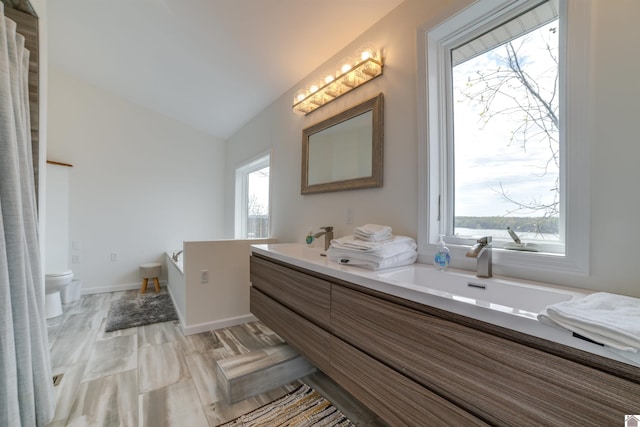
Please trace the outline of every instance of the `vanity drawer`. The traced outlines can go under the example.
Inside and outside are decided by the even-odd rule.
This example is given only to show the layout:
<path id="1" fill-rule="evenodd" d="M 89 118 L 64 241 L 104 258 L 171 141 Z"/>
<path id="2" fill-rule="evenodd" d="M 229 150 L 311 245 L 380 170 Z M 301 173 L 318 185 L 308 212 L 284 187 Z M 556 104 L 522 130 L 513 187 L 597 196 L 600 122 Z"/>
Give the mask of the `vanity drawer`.
<path id="1" fill-rule="evenodd" d="M 332 292 L 332 325 L 334 334 L 357 348 L 416 381 L 436 394 L 491 424 L 498 425 L 619 425 L 625 414 L 640 414 L 640 385 L 586 366 L 443 319 L 350 289 L 334 285 Z"/>
<path id="2" fill-rule="evenodd" d="M 326 329 L 330 329 L 330 310 L 331 284 L 326 281 L 265 260 L 251 255 L 250 264 L 250 279 L 253 286 L 309 320 Z"/>
<path id="3" fill-rule="evenodd" d="M 317 367 L 326 373 L 329 373 L 329 333 L 310 322 L 260 291 L 253 287 L 250 290 L 250 309 L 253 314 L 295 348 Z"/>
<path id="4" fill-rule="evenodd" d="M 487 424 L 442 398 L 436 395 L 420 385 L 354 348 L 336 337 L 332 337 L 330 346 L 331 350 L 331 369 L 330 376 L 334 381 L 391 425 L 396 426 L 487 426 Z"/>

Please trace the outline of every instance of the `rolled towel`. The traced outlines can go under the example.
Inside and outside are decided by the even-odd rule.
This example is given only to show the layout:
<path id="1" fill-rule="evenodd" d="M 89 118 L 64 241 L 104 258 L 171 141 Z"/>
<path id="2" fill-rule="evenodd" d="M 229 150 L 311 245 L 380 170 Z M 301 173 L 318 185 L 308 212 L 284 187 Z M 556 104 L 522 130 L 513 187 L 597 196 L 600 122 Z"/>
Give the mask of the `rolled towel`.
<path id="1" fill-rule="evenodd" d="M 538 319 L 543 323 L 551 322 L 592 340 L 619 350 L 625 351 L 636 352 L 640 349 L 640 299 L 631 297 L 603 292 L 598 292 L 576 300 L 572 300 L 551 305 L 538 315 Z"/>
<path id="2" fill-rule="evenodd" d="M 392 228 L 388 226 L 383 226 L 375 224 L 365 224 L 365 225 L 354 228 L 353 232 L 356 237 L 362 240 L 375 242 L 378 241 L 382 241 L 388 239 L 392 237 Z"/>

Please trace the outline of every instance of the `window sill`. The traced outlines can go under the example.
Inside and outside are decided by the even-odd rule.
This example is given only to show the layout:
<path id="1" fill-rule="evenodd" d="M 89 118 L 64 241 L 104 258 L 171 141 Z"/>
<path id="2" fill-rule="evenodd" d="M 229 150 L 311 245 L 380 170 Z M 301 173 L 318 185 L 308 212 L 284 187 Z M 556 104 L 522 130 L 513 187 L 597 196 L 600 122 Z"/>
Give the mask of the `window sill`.
<path id="1" fill-rule="evenodd" d="M 562 284 L 564 277 L 586 276 L 589 274 L 588 265 L 584 265 L 579 262 L 579 258 L 567 255 L 544 252 L 534 252 L 516 251 L 497 248 L 492 248 L 493 268 L 493 273 L 497 275 L 544 282 L 552 284 Z M 471 246 L 446 243 L 451 255 L 451 268 L 467 270 L 472 272 L 476 271 L 476 259 L 465 255 Z M 419 245 L 419 253 L 418 262 L 426 264 L 433 264 L 433 257 L 438 247 L 436 244 Z"/>

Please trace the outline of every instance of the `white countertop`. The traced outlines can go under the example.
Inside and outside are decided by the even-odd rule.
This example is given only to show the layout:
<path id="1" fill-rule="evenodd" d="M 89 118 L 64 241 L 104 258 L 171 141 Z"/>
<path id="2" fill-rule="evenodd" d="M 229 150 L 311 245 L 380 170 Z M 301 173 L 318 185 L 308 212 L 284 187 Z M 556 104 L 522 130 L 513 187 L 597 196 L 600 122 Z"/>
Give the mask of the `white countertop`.
<path id="1" fill-rule="evenodd" d="M 396 272 L 409 269 L 419 270 L 423 273 L 456 276 L 470 282 L 496 283 L 501 287 L 513 283 L 514 287 L 525 288 L 524 290 L 547 290 L 551 293 L 566 295 L 566 299 L 579 298 L 592 293 L 585 290 L 542 283 L 506 278 L 477 279 L 468 272 L 456 270 L 436 271 L 433 266 L 421 264 L 377 271 L 373 271 L 353 266 L 347 266 L 329 260 L 320 248 L 312 248 L 296 243 L 252 245 L 252 252 L 305 269 L 391 295 L 451 312 L 565 345 L 588 352 L 636 366 L 640 366 L 640 362 L 628 359 L 606 348 L 572 336 L 571 332 L 562 328 L 545 325 L 537 321 L 535 312 L 515 309 L 519 304 L 515 300 L 513 305 L 502 301 L 498 304 L 491 304 L 485 300 L 472 298 L 448 289 L 434 289 L 424 286 L 419 286 L 388 278 L 393 277 Z M 447 282 L 452 277 L 445 277 Z"/>

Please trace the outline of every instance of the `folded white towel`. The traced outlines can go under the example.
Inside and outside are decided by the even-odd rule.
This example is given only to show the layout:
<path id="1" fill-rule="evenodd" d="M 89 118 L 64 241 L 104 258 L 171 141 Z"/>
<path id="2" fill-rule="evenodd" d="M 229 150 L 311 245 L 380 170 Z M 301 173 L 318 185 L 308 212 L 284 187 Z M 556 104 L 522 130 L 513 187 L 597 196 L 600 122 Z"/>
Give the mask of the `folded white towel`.
<path id="1" fill-rule="evenodd" d="M 583 298 L 550 305 L 537 316 L 542 323 L 552 322 L 556 324 L 592 340 L 619 350 L 625 351 L 636 352 L 640 349 L 640 299 L 631 297 L 602 292 L 598 292 L 587 296 Z"/>
<path id="2" fill-rule="evenodd" d="M 384 226 L 373 224 L 365 224 L 365 225 L 354 228 L 353 232 L 356 237 L 362 240 L 366 241 L 370 241 L 374 242 L 381 241 L 388 239 L 392 237 L 392 228 L 388 226 Z"/>
<path id="3" fill-rule="evenodd" d="M 391 233 L 392 231 L 391 227 L 374 224 L 364 224 L 366 225 L 356 227 L 354 230 L 361 234 L 366 235 L 376 235 L 380 234 Z"/>
<path id="4" fill-rule="evenodd" d="M 327 252 L 327 256 L 330 260 L 344 265 L 348 265 L 366 268 L 372 270 L 377 270 L 413 264 L 417 258 L 417 252 L 413 250 L 397 254 L 393 256 L 380 259 L 376 259 L 374 256 L 362 254 L 355 254 L 341 255 L 330 248 Z"/>
<path id="5" fill-rule="evenodd" d="M 383 241 L 377 242 L 364 241 L 352 235 L 348 235 L 331 241 L 331 246 L 335 248 L 339 249 L 371 253 L 376 253 L 380 255 L 386 254 L 390 255 L 407 250 L 414 249 L 418 246 L 413 238 L 406 236 L 394 236 L 389 239 Z"/>
<path id="6" fill-rule="evenodd" d="M 333 246 L 327 251 L 327 255 L 330 255 L 335 258 L 347 258 L 355 260 L 357 259 L 365 261 L 380 263 L 399 255 L 409 252 L 416 252 L 416 246 L 406 246 L 402 248 L 402 250 L 387 251 L 386 253 L 374 252 L 366 252 L 340 249 Z"/>
<path id="7" fill-rule="evenodd" d="M 598 343 L 624 353 L 634 354 L 638 354 L 636 348 L 624 345 L 617 341 L 611 339 L 606 336 L 585 330 L 585 329 L 577 325 L 560 320 L 552 320 L 546 308 L 544 311 L 538 314 L 538 320 L 542 323 L 570 331 L 592 340 Z"/>

